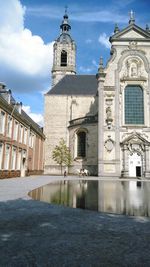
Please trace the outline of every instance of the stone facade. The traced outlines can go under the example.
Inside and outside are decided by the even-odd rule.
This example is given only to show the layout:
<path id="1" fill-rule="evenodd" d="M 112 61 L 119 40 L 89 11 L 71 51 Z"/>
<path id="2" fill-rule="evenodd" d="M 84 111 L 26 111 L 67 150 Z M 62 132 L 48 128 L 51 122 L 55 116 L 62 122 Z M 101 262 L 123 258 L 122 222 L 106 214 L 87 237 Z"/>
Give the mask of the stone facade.
<path id="1" fill-rule="evenodd" d="M 68 75 L 61 80 L 45 96 L 45 132 L 46 136 L 45 173 L 57 172 L 58 168 L 52 158 L 51 154 L 55 146 L 57 145 L 60 138 L 64 138 L 71 151 L 74 161 L 69 171 L 74 173 L 76 169 L 83 168 L 87 168 L 91 174 L 103 177 L 111 176 L 112 177 L 118 177 L 139 176 L 150 177 L 150 165 L 149 161 L 150 155 L 150 65 L 150 32 L 148 26 L 145 30 L 136 25 L 132 13 L 128 25 L 125 29 L 120 31 L 118 27 L 115 28 L 114 35 L 110 37 L 111 47 L 111 56 L 105 68 L 101 57 L 98 72 L 95 76 L 97 80 L 97 85 L 93 84 L 89 90 L 89 82 L 80 84 L 80 77 L 76 74 L 77 85 L 81 90 L 72 86 L 74 79 L 70 82 Z M 78 134 L 81 131 L 85 132 L 86 140 L 86 156 L 79 158 L 77 150 L 79 149 Z M 67 80 L 69 84 L 70 91 L 64 88 Z M 95 85 L 97 89 L 91 91 Z M 53 70 L 55 67 L 55 60 L 54 65 Z"/>
<path id="2" fill-rule="evenodd" d="M 52 96 L 48 94 L 45 98 L 45 126 L 46 141 L 45 146 L 45 173 L 55 173 L 58 171 L 55 162 L 53 161 L 51 153 L 56 145 L 58 145 L 60 138 L 63 138 L 66 142 L 67 146 L 69 146 L 74 160 L 73 165 L 69 171 L 74 172 L 76 168 L 80 168 L 84 165 L 85 167 L 89 166 L 93 163 L 97 167 L 97 122 L 92 121 L 85 124 L 85 117 L 91 117 L 96 114 L 97 108 L 95 97 L 89 96 L 64 96 L 56 95 Z M 88 157 L 85 159 L 77 159 L 75 150 L 75 146 L 76 132 L 80 129 L 86 129 L 87 133 L 87 149 Z M 94 104 L 94 109 L 90 110 L 93 102 Z M 58 105 L 54 105 L 55 102 Z M 54 142 L 50 142 L 51 139 Z"/>

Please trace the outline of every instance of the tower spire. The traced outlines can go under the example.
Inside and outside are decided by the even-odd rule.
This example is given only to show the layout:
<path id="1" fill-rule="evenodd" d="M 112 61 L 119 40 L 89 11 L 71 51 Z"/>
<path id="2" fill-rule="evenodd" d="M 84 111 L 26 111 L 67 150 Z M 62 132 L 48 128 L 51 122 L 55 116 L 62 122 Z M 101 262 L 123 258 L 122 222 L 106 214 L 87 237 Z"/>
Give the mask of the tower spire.
<path id="1" fill-rule="evenodd" d="M 65 5 L 65 10 L 62 22 L 60 26 L 61 30 L 61 32 L 59 36 L 56 40 L 53 47 L 53 58 L 52 77 L 52 87 L 66 75 L 72 75 L 76 74 L 76 45 L 70 34 L 69 29 L 70 31 L 71 27 L 68 21 L 68 16 L 67 11 L 68 7 L 66 6 Z"/>
<path id="2" fill-rule="evenodd" d="M 60 27 L 62 31 L 62 33 L 68 33 L 71 28 L 71 27 L 68 21 L 68 16 L 67 12 L 68 6 L 65 6 L 65 15 L 64 13 L 62 24 L 61 23 Z"/>
<path id="3" fill-rule="evenodd" d="M 103 57 L 101 55 L 100 60 L 98 71 L 99 73 L 103 73 L 104 71 L 103 61 Z"/>

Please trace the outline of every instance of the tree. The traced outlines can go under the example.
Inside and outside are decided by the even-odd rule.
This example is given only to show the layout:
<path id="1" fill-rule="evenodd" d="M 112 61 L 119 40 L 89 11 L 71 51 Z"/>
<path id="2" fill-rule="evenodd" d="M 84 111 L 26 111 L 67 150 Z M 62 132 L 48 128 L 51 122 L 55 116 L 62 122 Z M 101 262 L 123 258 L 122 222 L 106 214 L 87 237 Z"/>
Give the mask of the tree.
<path id="1" fill-rule="evenodd" d="M 61 138 L 58 145 L 57 144 L 52 153 L 52 157 L 57 164 L 59 164 L 61 168 L 61 173 L 62 175 L 62 170 L 63 166 L 65 166 L 69 167 L 71 165 L 72 161 L 72 159 L 70 151 L 68 147 L 67 147 L 65 142 L 63 138 Z"/>

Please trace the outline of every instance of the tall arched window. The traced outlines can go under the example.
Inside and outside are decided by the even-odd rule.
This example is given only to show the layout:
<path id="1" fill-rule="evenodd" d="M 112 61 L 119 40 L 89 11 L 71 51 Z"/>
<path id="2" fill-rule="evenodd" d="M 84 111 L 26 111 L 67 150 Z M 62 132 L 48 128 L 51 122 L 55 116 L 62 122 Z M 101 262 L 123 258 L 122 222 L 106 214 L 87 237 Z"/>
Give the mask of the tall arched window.
<path id="1" fill-rule="evenodd" d="M 85 157 L 86 155 L 86 133 L 83 131 L 81 131 L 77 133 L 77 157 Z"/>
<path id="2" fill-rule="evenodd" d="M 143 89 L 138 85 L 127 85 L 125 89 L 125 124 L 144 124 L 144 104 L 143 93 Z"/>
<path id="3" fill-rule="evenodd" d="M 61 55 L 61 66 L 67 66 L 67 52 L 64 50 L 62 50 Z"/>

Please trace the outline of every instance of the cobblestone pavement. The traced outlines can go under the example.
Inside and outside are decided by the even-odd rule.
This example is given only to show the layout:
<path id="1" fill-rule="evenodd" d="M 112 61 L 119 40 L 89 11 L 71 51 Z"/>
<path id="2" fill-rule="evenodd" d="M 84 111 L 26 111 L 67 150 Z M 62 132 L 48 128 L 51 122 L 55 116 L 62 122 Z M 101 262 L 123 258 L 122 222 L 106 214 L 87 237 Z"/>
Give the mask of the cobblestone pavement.
<path id="1" fill-rule="evenodd" d="M 138 267 L 150 266 L 150 219 L 142 217 L 129 217 L 121 215 L 117 215 L 107 214 L 90 211 L 59 206 L 32 200 L 27 196 L 27 192 L 44 184 L 46 184 L 55 179 L 60 179 L 60 177 L 51 177 L 45 176 L 41 177 L 33 176 L 34 177 L 16 178 L 5 180 L 0 180 L 0 267 L 81 267 L 97 267 L 101 266 L 110 267 L 116 267 L 127 266 L 131 267 L 140 266 Z"/>

